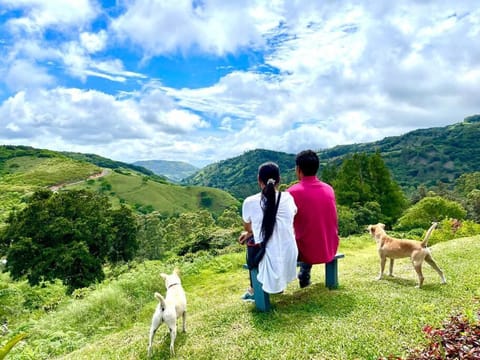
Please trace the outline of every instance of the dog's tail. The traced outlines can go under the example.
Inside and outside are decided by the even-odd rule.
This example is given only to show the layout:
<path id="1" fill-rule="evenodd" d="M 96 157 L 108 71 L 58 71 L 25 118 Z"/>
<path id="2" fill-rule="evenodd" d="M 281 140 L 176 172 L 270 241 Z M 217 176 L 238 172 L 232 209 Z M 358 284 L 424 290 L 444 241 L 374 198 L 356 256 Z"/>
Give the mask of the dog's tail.
<path id="1" fill-rule="evenodd" d="M 161 294 L 157 292 L 156 291 L 154 295 L 155 297 L 161 304 L 162 308 L 165 308 L 165 300 Z"/>
<path id="2" fill-rule="evenodd" d="M 437 222 L 433 222 L 431 226 L 428 230 L 426 234 L 424 239 L 421 244 L 422 246 L 422 247 L 426 248 L 427 246 L 428 241 L 433 231 L 438 225 L 438 223 Z"/>

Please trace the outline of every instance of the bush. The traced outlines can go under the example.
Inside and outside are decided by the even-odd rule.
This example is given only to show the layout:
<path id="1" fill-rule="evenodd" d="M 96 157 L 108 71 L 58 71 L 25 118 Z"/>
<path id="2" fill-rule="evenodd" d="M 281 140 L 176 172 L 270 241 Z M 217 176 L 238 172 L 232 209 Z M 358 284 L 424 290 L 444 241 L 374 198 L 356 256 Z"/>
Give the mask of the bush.
<path id="1" fill-rule="evenodd" d="M 359 232 L 359 226 L 355 219 L 355 213 L 347 206 L 340 205 L 337 207 L 338 217 L 339 234 L 342 238 Z"/>
<path id="2" fill-rule="evenodd" d="M 473 321 L 464 315 L 453 315 L 448 321 L 443 323 L 443 328 L 436 329 L 428 325 L 424 326 L 423 330 L 426 335 L 428 342 L 424 349 L 414 349 L 409 351 L 407 360 L 420 359 L 480 359 L 480 323 L 478 319 L 479 313 L 477 313 L 477 319 Z"/>
<path id="3" fill-rule="evenodd" d="M 408 230 L 416 228 L 422 228 L 426 229 L 430 227 L 433 220 L 438 222 L 448 218 L 463 219 L 466 217 L 466 210 L 458 203 L 454 201 L 448 200 L 439 196 L 433 196 L 424 198 L 414 205 L 405 211 L 401 218 L 399 219 L 396 227 L 394 228 L 401 230 Z"/>
<path id="4" fill-rule="evenodd" d="M 474 222 L 469 220 L 461 221 L 456 222 L 456 220 L 452 219 L 445 219 L 439 223 L 439 227 L 433 232 L 431 237 L 429 241 L 429 245 L 431 245 L 442 242 L 450 240 L 457 238 L 465 237 L 474 236 L 480 233 L 480 225 Z M 453 226 L 455 222 L 459 225 L 458 227 Z"/>

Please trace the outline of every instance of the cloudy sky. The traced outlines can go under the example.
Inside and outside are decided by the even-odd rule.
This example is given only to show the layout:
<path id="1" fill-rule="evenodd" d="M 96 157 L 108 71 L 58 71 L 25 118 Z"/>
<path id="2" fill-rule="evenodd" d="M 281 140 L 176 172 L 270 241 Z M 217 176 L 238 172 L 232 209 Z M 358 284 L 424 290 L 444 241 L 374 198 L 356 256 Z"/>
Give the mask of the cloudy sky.
<path id="1" fill-rule="evenodd" d="M 247 150 L 261 148 L 295 153 L 305 148 L 320 149 L 342 144 L 373 141 L 419 128 L 442 126 L 462 121 L 466 116 L 480 113 L 480 3 L 476 0 L 359 1 L 260 0 L 0 0 L 0 144 L 19 144 L 55 150 L 91 153 L 126 162 L 153 159 L 185 161 L 198 166 L 239 155 Z"/>

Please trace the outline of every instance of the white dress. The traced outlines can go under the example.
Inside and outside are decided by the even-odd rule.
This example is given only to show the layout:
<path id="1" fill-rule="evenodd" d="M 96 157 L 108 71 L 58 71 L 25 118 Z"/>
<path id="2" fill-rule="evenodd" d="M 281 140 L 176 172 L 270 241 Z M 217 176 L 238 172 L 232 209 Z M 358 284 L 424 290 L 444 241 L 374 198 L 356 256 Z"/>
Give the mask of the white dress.
<path id="1" fill-rule="evenodd" d="M 258 274 L 257 278 L 262 284 L 263 290 L 268 293 L 278 293 L 284 291 L 288 283 L 296 279 L 296 268 L 298 253 L 294 232 L 293 221 L 297 208 L 291 195 L 287 192 L 282 192 L 276 217 L 276 221 L 273 233 L 267 244 L 266 252 L 258 267 Z M 243 203 L 242 211 L 242 215 L 244 222 L 251 223 L 255 242 L 258 243 L 262 241 L 260 234 L 263 215 L 263 211 L 260 204 L 261 198 L 261 192 L 246 198 Z M 278 191 L 275 196 L 278 198 Z"/>

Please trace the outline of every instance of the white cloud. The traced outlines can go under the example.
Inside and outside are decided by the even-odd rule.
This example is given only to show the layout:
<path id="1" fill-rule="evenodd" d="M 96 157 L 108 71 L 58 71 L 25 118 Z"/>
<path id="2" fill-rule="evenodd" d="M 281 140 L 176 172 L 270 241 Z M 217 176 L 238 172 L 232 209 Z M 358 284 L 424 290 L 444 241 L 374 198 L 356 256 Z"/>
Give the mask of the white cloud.
<path id="1" fill-rule="evenodd" d="M 107 34 L 105 30 L 102 30 L 97 33 L 84 32 L 80 34 L 80 42 L 84 49 L 85 48 L 88 53 L 95 53 L 104 49 L 106 45 L 107 38 Z"/>
<path id="2" fill-rule="evenodd" d="M 17 60 L 11 63 L 6 73 L 4 79 L 6 85 L 12 92 L 28 89 L 32 89 L 44 87 L 48 87 L 55 83 L 55 79 L 49 75 L 47 70 L 44 68 L 26 60 Z"/>
<path id="3" fill-rule="evenodd" d="M 19 33 L 24 31 L 28 33 L 37 32 L 42 32 L 45 28 L 52 27 L 67 28 L 77 27 L 81 28 L 98 15 L 98 9 L 94 2 L 89 0 L 77 0 L 73 1 L 67 0 L 2 0 L 0 4 L 7 8 L 23 10 L 24 16 L 9 20 L 8 23 L 12 30 Z"/>
<path id="4" fill-rule="evenodd" d="M 172 53 L 183 53 L 199 51 L 219 55 L 236 52 L 240 47 L 263 45 L 263 39 L 260 30 L 264 23 L 263 18 L 259 18 L 262 13 L 268 16 L 265 11 L 254 12 L 255 8 L 266 8 L 252 1 L 227 1 L 219 0 L 194 2 L 187 0 L 148 2 L 136 0 L 130 2 L 124 14 L 112 21 L 112 28 L 120 38 L 127 42 L 131 42 L 144 50 L 147 56 Z"/>
<path id="5" fill-rule="evenodd" d="M 9 120 L 0 122 L 0 142 L 15 139 L 23 141 L 27 139 L 29 144 L 38 144 L 44 147 L 49 147 L 50 139 L 55 139 L 55 143 L 62 144 L 70 144 L 74 147 L 117 147 L 119 143 L 127 144 L 127 148 L 133 148 L 140 143 L 153 141 L 173 143 L 200 128 L 208 127 L 208 123 L 203 120 L 198 116 L 181 109 L 171 108 L 164 109 L 161 103 L 153 104 L 148 111 L 141 107 L 137 97 L 119 98 L 96 91 L 91 90 L 87 91 L 78 89 L 55 88 L 49 91 L 26 92 L 22 91 L 4 101 L 0 108 L 0 118 Z M 124 149 L 117 149 L 121 152 L 124 157 Z M 145 93 L 146 99 L 150 96 Z M 160 98 L 158 93 L 155 98 Z"/>
<path id="6" fill-rule="evenodd" d="M 112 13 L 92 1 L 0 1 L 0 6 L 22 10 L 20 17 L 0 25 L 5 35 L 0 36 L 0 73 L 7 96 L 0 105 L 0 136 L 31 144 L 53 144 L 111 156 L 116 159 L 174 158 L 197 163 L 218 160 L 237 155 L 248 149 L 263 148 L 292 152 L 306 148 L 323 148 L 341 144 L 376 140 L 422 127 L 443 126 L 479 112 L 480 74 L 480 10 L 474 0 L 385 2 L 340 0 L 330 3 L 316 1 L 252 0 L 229 1 L 215 0 L 191 1 L 121 1 Z M 189 85 L 188 79 L 178 79 L 185 73 L 192 78 L 216 71 L 199 67 L 204 59 L 213 63 L 221 77 Z M 51 41 L 43 36 L 45 29 L 65 32 Z M 99 18 L 106 23 L 103 29 L 93 26 Z M 192 75 L 180 67 L 187 62 L 192 68 Z M 72 88 L 58 86 L 73 82 Z M 162 67 L 165 57 L 170 65 Z M 103 84 L 95 90 L 96 82 Z"/>

